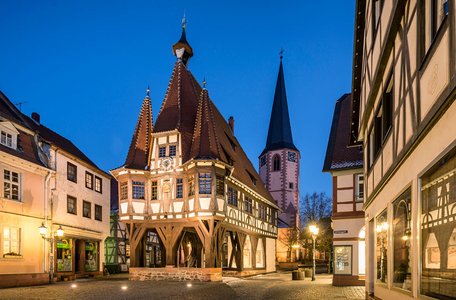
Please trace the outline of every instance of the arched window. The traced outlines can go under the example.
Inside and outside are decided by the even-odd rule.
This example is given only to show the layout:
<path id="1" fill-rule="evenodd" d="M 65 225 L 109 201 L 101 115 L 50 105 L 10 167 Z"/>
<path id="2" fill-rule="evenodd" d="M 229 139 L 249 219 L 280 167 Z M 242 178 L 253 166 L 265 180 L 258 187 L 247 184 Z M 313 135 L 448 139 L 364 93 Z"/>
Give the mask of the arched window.
<path id="1" fill-rule="evenodd" d="M 279 155 L 275 154 L 277 155 L 274 155 L 273 160 L 273 171 L 280 171 L 280 159 Z"/>

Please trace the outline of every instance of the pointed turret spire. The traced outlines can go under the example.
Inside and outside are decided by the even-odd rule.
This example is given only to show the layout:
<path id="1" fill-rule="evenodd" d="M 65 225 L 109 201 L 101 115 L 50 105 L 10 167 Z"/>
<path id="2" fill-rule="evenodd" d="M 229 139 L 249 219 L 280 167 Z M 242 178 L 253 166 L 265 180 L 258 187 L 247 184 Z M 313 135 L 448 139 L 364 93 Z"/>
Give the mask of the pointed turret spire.
<path id="1" fill-rule="evenodd" d="M 187 22 L 184 13 L 184 16 L 182 20 L 182 32 L 181 36 L 179 40 L 176 44 L 173 45 L 173 54 L 179 59 L 181 59 L 185 66 L 186 65 L 187 65 L 189 58 L 193 56 L 193 51 L 186 39 L 186 26 Z"/>
<path id="2" fill-rule="evenodd" d="M 125 163 L 124 167 L 128 168 L 137 169 L 141 169 L 143 170 L 148 168 L 148 161 L 149 151 L 150 147 L 151 135 L 153 128 L 152 112 L 150 96 L 150 91 L 149 86 L 146 91 L 146 95 L 143 101 L 142 105 L 135 130 L 132 139 Z"/>
<path id="3" fill-rule="evenodd" d="M 214 113 L 212 109 L 211 101 L 209 97 L 207 89 L 203 88 L 200 93 L 194 131 L 192 139 L 191 156 L 193 158 L 216 159 L 220 159 L 219 143 L 215 125 Z"/>
<path id="4" fill-rule="evenodd" d="M 283 49 L 280 52 L 280 63 L 274 98 L 270 121 L 267 139 L 266 146 L 261 155 L 268 151 L 273 150 L 286 148 L 289 149 L 297 150 L 293 142 L 292 134 L 289 116 L 286 92 L 282 61 L 283 57 Z"/>

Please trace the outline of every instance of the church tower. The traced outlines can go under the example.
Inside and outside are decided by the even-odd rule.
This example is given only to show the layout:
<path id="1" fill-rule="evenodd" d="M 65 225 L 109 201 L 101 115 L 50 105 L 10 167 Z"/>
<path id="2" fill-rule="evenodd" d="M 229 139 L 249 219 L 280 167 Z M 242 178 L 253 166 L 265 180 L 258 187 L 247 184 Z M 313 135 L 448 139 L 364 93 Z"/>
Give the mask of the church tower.
<path id="1" fill-rule="evenodd" d="M 281 227 L 293 227 L 299 225 L 299 168 L 300 152 L 294 145 L 293 141 L 288 108 L 282 60 L 283 56 L 281 55 L 278 75 L 270 120 L 266 144 L 265 148 L 259 157 L 259 165 L 260 175 L 267 188 L 280 207 L 279 219 L 285 223 Z"/>

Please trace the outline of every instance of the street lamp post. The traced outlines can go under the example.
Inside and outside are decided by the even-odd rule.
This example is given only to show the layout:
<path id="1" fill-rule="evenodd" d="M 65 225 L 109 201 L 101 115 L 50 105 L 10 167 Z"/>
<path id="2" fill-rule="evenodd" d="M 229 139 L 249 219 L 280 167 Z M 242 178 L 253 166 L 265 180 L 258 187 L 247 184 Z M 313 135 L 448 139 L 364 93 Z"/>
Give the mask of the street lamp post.
<path id="1" fill-rule="evenodd" d="M 44 224 L 44 221 L 41 226 L 39 228 L 39 232 L 43 239 L 44 240 L 48 241 L 50 245 L 50 255 L 49 264 L 50 262 L 49 269 L 49 283 L 53 283 L 54 271 L 54 260 L 53 262 L 54 254 L 54 240 L 55 242 L 54 234 L 51 229 L 51 233 L 50 236 L 47 236 L 47 228 Z M 56 230 L 55 234 L 57 237 L 61 237 L 65 234 L 61 226 L 58 226 L 60 227 Z"/>
<path id="2" fill-rule="evenodd" d="M 316 266 L 315 257 L 316 242 L 316 238 L 319 232 L 319 228 L 315 225 L 310 225 L 309 228 L 310 233 L 311 231 L 313 242 L 313 264 L 312 281 L 315 281 Z"/>

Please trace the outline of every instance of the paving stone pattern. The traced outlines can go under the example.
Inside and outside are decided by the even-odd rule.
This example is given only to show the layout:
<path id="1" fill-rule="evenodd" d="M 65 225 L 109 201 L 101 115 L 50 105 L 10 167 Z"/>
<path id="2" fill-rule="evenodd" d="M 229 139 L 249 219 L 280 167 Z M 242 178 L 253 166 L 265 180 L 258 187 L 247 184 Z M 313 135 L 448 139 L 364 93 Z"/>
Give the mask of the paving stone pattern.
<path id="1" fill-rule="evenodd" d="M 329 299 L 337 300 L 342 299 L 364 299 L 364 287 L 335 287 L 331 285 L 331 276 L 325 275 L 317 275 L 316 281 L 312 282 L 307 278 L 303 281 L 292 281 L 290 272 L 276 273 L 242 279 L 230 277 L 224 277 L 222 282 L 205 282 L 195 281 L 191 282 L 143 281 L 129 281 L 127 274 L 117 275 L 96 279 L 86 279 L 41 286 L 31 287 L 0 289 L 0 299 L 111 299 L 202 299 L 206 300 L 213 299 L 312 299 L 320 300 Z"/>

